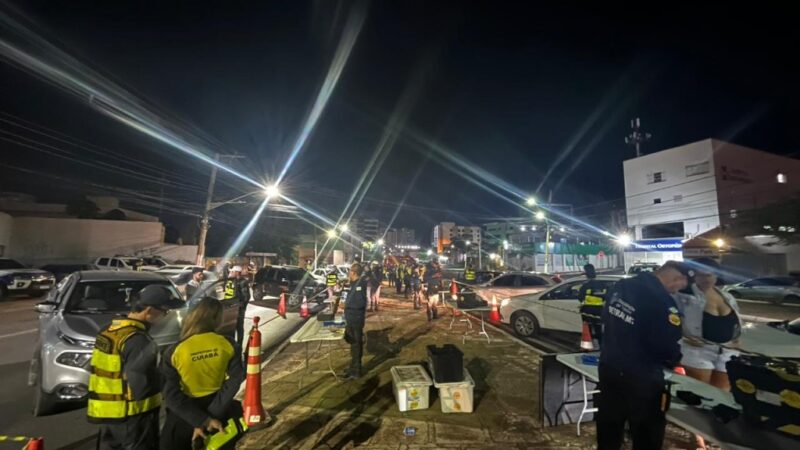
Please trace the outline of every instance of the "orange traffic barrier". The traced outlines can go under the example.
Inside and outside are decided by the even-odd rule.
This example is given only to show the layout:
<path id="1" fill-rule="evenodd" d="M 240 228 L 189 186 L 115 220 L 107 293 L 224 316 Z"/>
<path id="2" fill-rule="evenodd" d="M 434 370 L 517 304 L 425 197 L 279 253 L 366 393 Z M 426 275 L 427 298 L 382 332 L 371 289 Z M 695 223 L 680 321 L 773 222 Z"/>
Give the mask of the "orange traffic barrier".
<path id="1" fill-rule="evenodd" d="M 248 343 L 245 392 L 243 406 L 245 423 L 250 427 L 262 424 L 266 421 L 266 414 L 261 401 L 261 368 L 260 364 L 261 350 L 261 334 L 258 329 L 259 317 L 255 316 L 253 319 L 253 326 L 250 332 Z"/>
<path id="2" fill-rule="evenodd" d="M 303 318 L 308 318 L 310 315 L 308 304 L 306 296 L 304 296 L 302 302 L 300 310 L 300 317 Z"/>
<path id="3" fill-rule="evenodd" d="M 279 315 L 285 319 L 287 310 L 286 303 L 285 293 L 281 293 L 277 309 L 277 314 Z"/>
<path id="4" fill-rule="evenodd" d="M 32 438 L 24 448 L 24 450 L 44 450 L 44 439 L 40 437 L 41 438 Z"/>
<path id="5" fill-rule="evenodd" d="M 499 307 L 495 296 L 492 296 L 491 309 L 491 313 L 490 311 L 489 318 L 490 322 L 497 323 L 499 323 L 501 319 L 500 313 L 499 311 Z"/>
<path id="6" fill-rule="evenodd" d="M 580 345 L 581 350 L 586 351 L 594 351 L 594 346 L 588 322 L 583 320 L 582 333 Z"/>

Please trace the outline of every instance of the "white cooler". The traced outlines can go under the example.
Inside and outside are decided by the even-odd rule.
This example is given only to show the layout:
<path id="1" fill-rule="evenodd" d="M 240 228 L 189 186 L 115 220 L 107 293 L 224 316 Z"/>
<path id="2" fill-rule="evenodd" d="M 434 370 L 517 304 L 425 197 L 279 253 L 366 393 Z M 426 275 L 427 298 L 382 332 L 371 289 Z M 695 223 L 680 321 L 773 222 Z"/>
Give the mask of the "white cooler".
<path id="1" fill-rule="evenodd" d="M 391 368 L 393 380 L 393 389 L 398 406 L 400 411 L 419 410 L 429 408 L 429 392 L 432 381 L 426 370 L 420 365 L 410 365 L 408 366 L 395 366 Z"/>
<path id="2" fill-rule="evenodd" d="M 473 412 L 473 397 L 474 381 L 466 368 L 463 368 L 464 380 L 459 382 L 441 383 L 434 382 L 434 386 L 439 389 L 439 396 L 441 404 L 441 409 L 443 413 L 469 413 Z"/>

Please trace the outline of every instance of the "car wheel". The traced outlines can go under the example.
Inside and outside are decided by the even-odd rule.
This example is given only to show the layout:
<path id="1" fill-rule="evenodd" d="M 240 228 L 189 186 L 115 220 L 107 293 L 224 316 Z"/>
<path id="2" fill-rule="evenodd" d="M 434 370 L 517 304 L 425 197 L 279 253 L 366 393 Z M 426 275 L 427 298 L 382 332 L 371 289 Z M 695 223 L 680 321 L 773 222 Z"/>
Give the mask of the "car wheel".
<path id="1" fill-rule="evenodd" d="M 259 286 L 254 286 L 253 289 L 253 297 L 255 301 L 259 301 L 263 299 L 264 295 L 264 293 L 263 289 Z"/>
<path id="2" fill-rule="evenodd" d="M 293 295 L 288 295 L 287 302 L 287 307 L 290 308 L 299 308 L 302 298 L 301 296 Z"/>
<path id="3" fill-rule="evenodd" d="M 740 293 L 737 291 L 729 291 L 729 294 L 733 297 L 737 299 L 741 299 L 742 297 L 741 293 Z"/>
<path id="4" fill-rule="evenodd" d="M 42 367 L 41 363 L 34 360 L 31 364 L 35 364 L 37 367 L 35 368 L 36 378 L 35 382 L 32 384 L 35 390 L 34 394 L 32 414 L 36 417 L 52 414 L 56 410 L 57 400 L 55 394 L 49 394 L 43 391 L 41 385 L 41 381 L 43 378 Z"/>
<path id="5" fill-rule="evenodd" d="M 512 326 L 516 335 L 523 337 L 530 337 L 539 334 L 539 325 L 537 320 L 534 315 L 526 311 L 520 311 L 513 314 L 511 320 Z"/>
<path id="6" fill-rule="evenodd" d="M 783 304 L 784 303 L 799 303 L 800 301 L 800 297 L 799 297 L 795 295 L 788 295 L 782 299 Z"/>

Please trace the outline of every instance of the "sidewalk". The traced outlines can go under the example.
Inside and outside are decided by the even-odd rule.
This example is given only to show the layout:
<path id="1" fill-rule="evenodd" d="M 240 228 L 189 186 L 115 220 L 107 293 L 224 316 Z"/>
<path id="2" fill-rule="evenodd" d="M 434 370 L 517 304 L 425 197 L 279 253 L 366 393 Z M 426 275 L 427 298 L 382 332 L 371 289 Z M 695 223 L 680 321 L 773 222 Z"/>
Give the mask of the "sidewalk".
<path id="1" fill-rule="evenodd" d="M 489 345 L 484 337 L 476 335 L 480 325 L 475 323 L 463 346 L 461 339 L 467 324 L 457 321 L 449 331 L 450 317 L 442 317 L 432 323 L 426 321 L 424 310 L 414 311 L 408 301 L 385 296 L 380 313 L 368 313 L 365 331 L 364 376 L 358 381 L 338 381 L 330 374 L 305 373 L 305 344 L 290 344 L 266 366 L 262 374 L 264 405 L 274 421 L 265 429 L 248 433 L 239 444 L 240 449 L 347 449 L 352 448 L 381 449 L 518 449 L 595 448 L 594 426 L 591 422 L 582 427 L 582 437 L 576 437 L 574 425 L 541 429 L 538 418 L 539 356 L 535 351 L 487 325 L 492 340 Z M 436 389 L 432 387 L 430 408 L 426 410 L 399 412 L 393 395 L 390 368 L 395 365 L 424 364 L 427 358 L 426 346 L 430 344 L 442 345 L 448 343 L 456 344 L 463 350 L 465 363 L 476 383 L 474 391 L 474 412 L 470 414 L 443 414 Z M 334 369 L 340 373 L 349 363 L 349 346 L 343 341 L 333 342 L 331 356 Z M 323 370 L 328 368 L 327 347 L 310 343 L 310 370 Z M 416 436 L 406 437 L 403 431 L 407 426 L 416 428 Z"/>

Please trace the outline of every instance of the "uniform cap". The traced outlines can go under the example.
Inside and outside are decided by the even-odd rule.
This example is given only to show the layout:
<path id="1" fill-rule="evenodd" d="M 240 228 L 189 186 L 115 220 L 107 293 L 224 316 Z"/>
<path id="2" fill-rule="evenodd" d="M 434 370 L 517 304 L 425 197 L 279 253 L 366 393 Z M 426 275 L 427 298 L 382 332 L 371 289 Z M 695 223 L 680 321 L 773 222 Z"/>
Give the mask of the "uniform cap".
<path id="1" fill-rule="evenodd" d="M 149 306 L 161 309 L 176 309 L 184 306 L 184 302 L 175 296 L 173 292 L 166 285 L 160 284 L 153 284 L 145 287 L 138 292 L 134 300 L 134 304 L 140 307 L 144 307 Z"/>
<path id="2" fill-rule="evenodd" d="M 234 265 L 230 270 L 230 272 L 240 272 L 242 271 L 242 267 L 238 265 Z"/>

